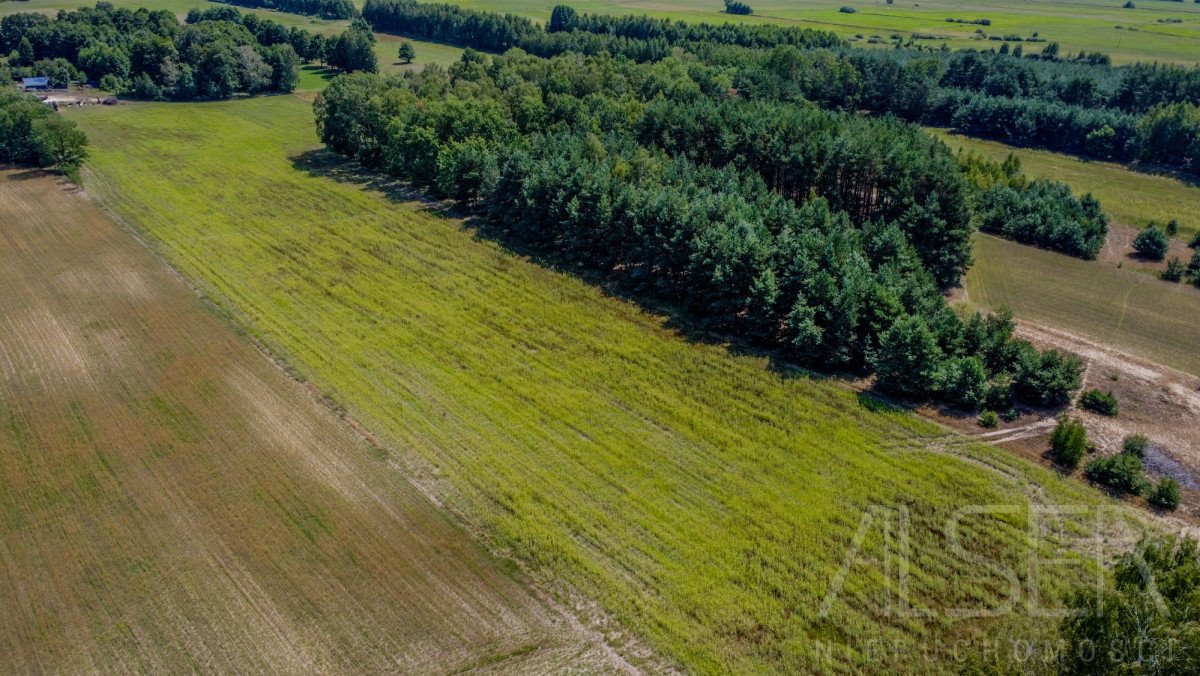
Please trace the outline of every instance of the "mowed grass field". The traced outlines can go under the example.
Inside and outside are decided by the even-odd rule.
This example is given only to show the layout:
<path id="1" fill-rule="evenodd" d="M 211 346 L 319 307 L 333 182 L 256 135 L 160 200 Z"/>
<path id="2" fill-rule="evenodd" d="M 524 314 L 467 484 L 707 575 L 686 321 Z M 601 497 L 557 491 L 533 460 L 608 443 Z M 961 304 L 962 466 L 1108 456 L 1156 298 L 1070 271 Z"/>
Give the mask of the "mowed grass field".
<path id="1" fill-rule="evenodd" d="M 1182 241 L 1190 241 L 1192 234 L 1200 230 L 1200 186 L 1166 175 L 1154 175 L 1134 171 L 1120 164 L 1084 160 L 1073 156 L 1042 150 L 1015 147 L 994 141 L 978 139 L 949 132 L 943 129 L 931 128 L 929 132 L 942 139 L 954 150 L 962 149 L 996 161 L 1002 161 L 1010 154 L 1020 158 L 1023 172 L 1030 176 L 1067 182 L 1077 194 L 1089 192 L 1096 196 L 1114 223 L 1142 228 L 1153 221 L 1163 225 L 1172 219 L 1179 220 Z"/>
<path id="2" fill-rule="evenodd" d="M 1061 255 L 984 234 L 977 234 L 974 249 L 975 263 L 965 279 L 970 301 L 986 308 L 1010 307 L 1018 318 L 1069 331 L 1162 364 L 1200 376 L 1200 291 L 1188 284 L 1169 284 L 1145 273 Z"/>
<path id="3" fill-rule="evenodd" d="M 0 403 L 0 670 L 9 673 L 159 672 L 256 673 L 374 672 L 450 673 L 482 666 L 525 672 L 608 667 L 597 647 L 572 630 L 559 611 L 537 599 L 409 481 L 412 465 L 369 444 L 202 303 L 187 285 L 80 191 L 46 174 L 0 171 Z"/>
<path id="4" fill-rule="evenodd" d="M 908 413 L 883 410 L 833 382 L 773 372 L 767 360 L 685 340 L 659 318 L 568 275 L 537 266 L 407 197 L 402 187 L 372 181 L 317 146 L 309 105 L 292 96 L 219 103 L 134 105 L 70 111 L 94 142 L 84 184 L 99 201 L 144 232 L 171 262 L 251 333 L 399 453 L 416 453 L 445 483 L 444 503 L 468 521 L 495 550 L 512 556 L 549 588 L 581 591 L 626 628 L 668 661 L 698 672 L 858 668 L 920 670 L 907 653 L 870 651 L 872 640 L 911 648 L 980 635 L 1002 623 L 1036 635 L 1052 624 L 1014 611 L 995 621 L 957 618 L 947 608 L 994 609 L 1008 602 L 1009 578 L 988 556 L 1038 584 L 1047 605 L 1085 572 L 1072 564 L 1029 571 L 1025 557 L 1033 551 L 1049 557 L 1057 536 L 1030 542 L 1026 506 L 1047 502 L 1097 506 L 1094 491 L 998 450 L 959 439 Z M 906 578 L 884 565 L 883 519 L 863 524 L 873 505 L 908 514 Z M 968 505 L 1009 505 L 1014 513 L 965 516 L 959 527 L 967 555 L 946 540 L 945 522 Z M 896 613 L 901 594 L 930 617 Z"/>

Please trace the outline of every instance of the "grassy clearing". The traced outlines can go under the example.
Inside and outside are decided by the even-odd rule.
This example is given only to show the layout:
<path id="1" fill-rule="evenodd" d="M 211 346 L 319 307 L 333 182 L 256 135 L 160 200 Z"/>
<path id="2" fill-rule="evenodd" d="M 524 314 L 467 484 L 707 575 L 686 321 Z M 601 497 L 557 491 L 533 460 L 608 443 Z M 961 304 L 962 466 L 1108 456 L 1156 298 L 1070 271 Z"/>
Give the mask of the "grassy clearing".
<path id="1" fill-rule="evenodd" d="M 1068 182 L 1076 193 L 1090 192 L 1099 198 L 1106 212 L 1119 224 L 1141 228 L 1153 221 L 1165 223 L 1173 218 L 1179 220 L 1183 241 L 1189 241 L 1192 233 L 1200 230 L 1200 187 L 1169 176 L 1140 173 L 1118 164 L 1083 160 L 1073 156 L 1040 150 L 1018 148 L 994 141 L 976 139 L 938 129 L 928 130 L 943 139 L 953 149 L 961 148 L 1000 162 L 1010 153 L 1020 158 L 1024 172 L 1029 175 Z"/>
<path id="2" fill-rule="evenodd" d="M 1093 340 L 1193 374 L 1200 375 L 1200 292 L 1186 284 L 1169 284 L 1141 272 L 1077 259 L 980 234 L 975 241 L 975 264 L 967 275 L 966 284 L 971 302 L 986 307 L 1008 306 L 1021 318 L 1082 335 Z"/>
<path id="3" fill-rule="evenodd" d="M 397 449 L 411 449 L 433 465 L 451 488 L 446 501 L 484 533 L 493 547 L 512 554 L 552 585 L 564 580 L 594 600 L 668 658 L 697 671 L 810 670 L 834 666 L 914 668 L 905 655 L 867 653 L 867 641 L 885 640 L 916 648 L 919 642 L 977 636 L 992 623 L 936 615 L 922 620 L 895 614 L 896 579 L 877 565 L 851 565 L 827 614 L 820 610 L 871 504 L 910 510 L 912 567 L 907 582 L 913 604 L 934 609 L 997 607 L 1009 584 L 993 564 L 957 554 L 944 538 L 945 520 L 960 507 L 977 504 L 1018 505 L 1018 513 L 966 518 L 962 525 L 966 545 L 1025 573 L 1030 544 L 1024 507 L 1032 499 L 1096 505 L 1094 492 L 992 448 L 960 441 L 910 414 L 879 409 L 835 384 L 799 375 L 775 375 L 765 359 L 683 339 L 663 319 L 605 295 L 593 286 L 515 256 L 456 221 L 425 210 L 394 185 L 373 183 L 317 147 L 309 107 L 292 96 L 219 103 L 141 105 L 71 111 L 94 142 L 87 188 L 157 242 L 169 259 L 253 333 Z M 1075 566 L 1056 566 L 1038 580 L 1045 600 L 1081 574 Z M 882 531 L 869 527 L 860 557 L 882 559 Z M 1005 618 L 1035 634 L 1048 625 L 1016 613 Z"/>
<path id="4" fill-rule="evenodd" d="M 556 671 L 569 665 L 601 665 L 596 648 L 562 626 L 562 616 L 533 597 L 406 480 L 398 456 L 382 456 L 200 302 L 186 285 L 78 190 L 37 172 L 0 171 L 0 376 L 0 618 L 0 664 L 5 672 L 257 672 L 261 673 L 368 672 L 447 673 L 492 660 L 513 671 Z"/>

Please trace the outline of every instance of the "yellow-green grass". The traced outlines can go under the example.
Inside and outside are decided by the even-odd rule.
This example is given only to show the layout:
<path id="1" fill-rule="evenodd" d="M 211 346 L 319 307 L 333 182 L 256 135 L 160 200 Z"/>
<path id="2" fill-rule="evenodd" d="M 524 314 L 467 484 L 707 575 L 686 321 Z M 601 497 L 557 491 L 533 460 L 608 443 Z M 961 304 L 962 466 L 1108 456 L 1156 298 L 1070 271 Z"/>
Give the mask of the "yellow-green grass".
<path id="1" fill-rule="evenodd" d="M 585 0 L 569 3 L 581 11 L 611 14 L 644 14 L 657 17 L 709 22 L 740 21 L 803 26 L 830 30 L 850 39 L 860 33 L 866 39 L 875 34 L 886 39 L 892 34 L 928 33 L 940 37 L 923 43 L 935 46 L 945 43 L 954 48 L 999 46 L 999 42 L 973 39 L 978 27 L 990 35 L 1017 34 L 1027 38 L 1037 31 L 1040 37 L 1059 43 L 1064 52 L 1100 51 L 1111 55 L 1115 63 L 1155 60 L 1191 64 L 1200 62 L 1200 5 L 1149 0 L 1136 3 L 1136 9 L 1123 9 L 1124 0 L 1022 1 L 897 0 L 890 6 L 883 0 L 756 0 L 750 3 L 755 13 L 744 18 L 725 14 L 720 0 L 697 3 L 684 0 Z M 521 14 L 542 21 L 547 20 L 554 2 L 539 0 L 450 0 L 456 4 L 481 9 Z M 946 23 L 946 18 L 991 19 L 991 26 Z M 1040 51 L 1047 43 L 1024 43 L 1025 51 Z M 1182 18 L 1183 24 L 1165 24 L 1156 20 L 1168 18 Z M 857 9 L 853 14 L 839 12 L 843 5 Z"/>
<path id="2" fill-rule="evenodd" d="M 975 263 L 965 280 L 971 302 L 989 308 L 1010 307 L 1017 317 L 1074 333 L 1171 367 L 1200 376 L 1200 291 L 1187 284 L 1166 283 L 1141 272 L 1074 258 L 1022 245 L 988 235 L 978 234 L 975 243 Z"/>
<path id="3" fill-rule="evenodd" d="M 294 369 L 374 431 L 385 446 L 419 454 L 449 486 L 445 501 L 483 535 L 494 549 L 515 556 L 539 580 L 581 591 L 667 659 L 694 671 L 805 671 L 834 667 L 921 669 L 902 656 L 864 652 L 870 640 L 896 641 L 908 648 L 981 635 L 993 622 L 952 618 L 950 606 L 995 607 L 1008 592 L 1008 580 L 990 564 L 959 554 L 944 540 L 945 519 L 967 505 L 1014 505 L 1017 513 L 964 519 L 963 542 L 1027 574 L 1023 556 L 1031 551 L 1024 508 L 1035 499 L 1096 506 L 1092 490 L 998 450 L 959 439 L 907 412 L 881 410 L 832 381 L 773 371 L 767 359 L 681 338 L 663 319 L 565 274 L 535 265 L 456 221 L 407 200 L 401 187 L 364 178 L 352 166 L 318 148 L 308 106 L 292 96 L 215 103 L 138 105 L 71 111 L 94 142 L 84 184 L 100 201 L 142 231 L 181 272 Z M 871 504 L 910 511 L 911 560 L 906 583 L 912 604 L 937 610 L 931 619 L 896 614 L 897 567 L 850 565 L 825 614 L 821 610 Z M 1078 567 L 1058 565 L 1039 576 L 1043 599 L 1050 599 L 1083 574 Z M 880 529 L 868 528 L 859 559 L 882 559 Z M 1016 611 L 1004 617 L 1038 634 L 1053 624 Z"/>
<path id="4" fill-rule="evenodd" d="M 155 672 L 266 673 L 452 673 L 490 662 L 505 670 L 543 672 L 606 665 L 594 641 L 563 629 L 564 617 L 525 588 L 405 478 L 406 457 L 373 447 L 218 316 L 175 274 L 74 186 L 40 172 L 0 170 L 0 416 L 0 670 L 9 673 Z"/>
<path id="5" fill-rule="evenodd" d="M 1138 172 L 1119 164 L 1084 160 L 1068 155 L 1041 150 L 1018 148 L 994 141 L 977 139 L 937 129 L 929 129 L 954 149 L 963 149 L 1000 162 L 1011 153 L 1021 160 L 1023 171 L 1028 175 L 1067 182 L 1077 194 L 1090 192 L 1098 198 L 1105 210 L 1117 224 L 1144 227 L 1153 221 L 1162 224 L 1174 219 L 1178 220 L 1183 237 L 1189 240 L 1194 232 L 1200 231 L 1200 186 L 1166 175 L 1155 175 Z"/>

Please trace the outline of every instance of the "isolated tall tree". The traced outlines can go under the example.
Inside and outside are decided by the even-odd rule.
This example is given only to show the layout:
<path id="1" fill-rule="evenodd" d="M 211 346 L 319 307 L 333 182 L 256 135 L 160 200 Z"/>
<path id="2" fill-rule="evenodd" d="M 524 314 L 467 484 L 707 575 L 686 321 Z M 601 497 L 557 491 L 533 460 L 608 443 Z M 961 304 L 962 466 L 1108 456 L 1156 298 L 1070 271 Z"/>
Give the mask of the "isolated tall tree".
<path id="1" fill-rule="evenodd" d="M 415 49 L 411 42 L 407 41 L 402 41 L 399 46 L 398 51 L 398 58 L 402 60 L 405 64 L 411 63 L 416 56 Z"/>

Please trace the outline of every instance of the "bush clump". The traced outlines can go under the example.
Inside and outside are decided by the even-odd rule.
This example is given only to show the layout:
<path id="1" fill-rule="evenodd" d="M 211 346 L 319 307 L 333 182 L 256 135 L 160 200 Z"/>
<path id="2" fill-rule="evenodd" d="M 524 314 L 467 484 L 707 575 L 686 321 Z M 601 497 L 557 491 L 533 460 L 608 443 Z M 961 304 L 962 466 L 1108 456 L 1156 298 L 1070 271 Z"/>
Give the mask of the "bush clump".
<path id="1" fill-rule="evenodd" d="M 1174 478 L 1166 477 L 1161 480 L 1154 488 L 1149 497 L 1149 501 L 1154 505 L 1164 509 L 1168 509 L 1172 510 L 1177 508 L 1180 502 L 1181 498 L 1180 488 L 1178 483 Z"/>
<path id="2" fill-rule="evenodd" d="M 1144 495 L 1149 489 L 1149 482 L 1144 476 L 1141 461 L 1136 455 L 1121 453 L 1110 457 L 1098 458 L 1088 463 L 1084 471 L 1085 475 L 1092 481 L 1105 486 L 1118 493 L 1129 493 L 1135 495 Z"/>
<path id="3" fill-rule="evenodd" d="M 749 4 L 735 0 L 725 0 L 725 12 L 729 14 L 740 15 L 750 15 L 754 12 Z"/>
<path id="4" fill-rule="evenodd" d="M 985 428 L 992 429 L 999 427 L 1000 422 L 1000 416 L 994 411 L 984 411 L 979 417 L 979 425 Z"/>
<path id="5" fill-rule="evenodd" d="M 1130 435 L 1125 437 L 1123 443 L 1123 452 L 1139 458 L 1143 458 L 1149 446 L 1149 439 L 1144 435 Z"/>
<path id="6" fill-rule="evenodd" d="M 1133 247 L 1139 256 L 1150 260 L 1161 261 L 1167 253 L 1169 245 L 1169 237 L 1155 225 L 1151 225 L 1139 233 L 1134 239 Z"/>
<path id="7" fill-rule="evenodd" d="M 1181 282 L 1186 272 L 1186 268 L 1182 261 L 1177 257 L 1172 257 L 1168 262 L 1166 267 L 1160 274 L 1160 278 L 1164 281 L 1175 283 Z"/>
<path id="8" fill-rule="evenodd" d="M 1077 468 L 1087 451 L 1087 442 L 1086 431 L 1082 423 L 1078 420 L 1065 415 L 1060 417 L 1050 439 L 1051 447 L 1056 460 L 1063 465 L 1072 469 Z"/>
<path id="9" fill-rule="evenodd" d="M 1116 416 L 1118 413 L 1118 403 L 1116 397 L 1111 391 L 1105 392 L 1098 389 L 1093 389 L 1084 392 L 1081 396 L 1080 405 L 1085 409 L 1102 415 L 1111 416 Z"/>

